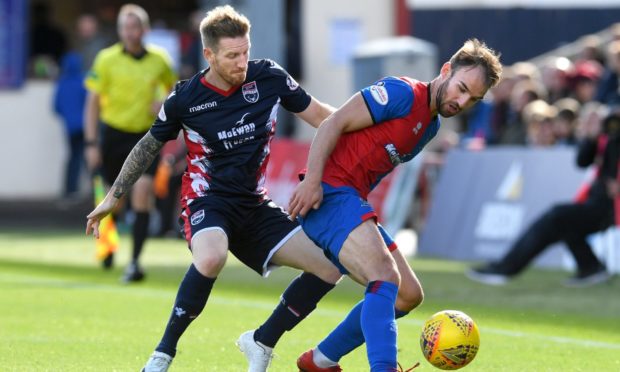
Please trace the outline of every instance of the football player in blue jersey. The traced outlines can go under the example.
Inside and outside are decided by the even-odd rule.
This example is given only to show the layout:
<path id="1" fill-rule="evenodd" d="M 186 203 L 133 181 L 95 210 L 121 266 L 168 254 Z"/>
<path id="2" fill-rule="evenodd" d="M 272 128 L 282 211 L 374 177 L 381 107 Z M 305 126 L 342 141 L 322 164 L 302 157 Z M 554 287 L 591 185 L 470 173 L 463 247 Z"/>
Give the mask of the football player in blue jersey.
<path id="1" fill-rule="evenodd" d="M 270 200 L 263 185 L 269 154 L 269 143 L 275 132 L 277 110 L 280 105 L 316 127 L 334 111 L 332 107 L 318 101 L 306 93 L 284 69 L 271 60 L 249 60 L 250 46 L 250 21 L 229 6 L 220 6 L 208 12 L 200 25 L 204 56 L 211 66 L 187 80 L 178 82 L 165 102 L 150 130 L 131 151 L 107 196 L 87 217 L 86 233 L 98 237 L 99 221 L 112 211 L 122 197 L 149 166 L 167 140 L 175 139 L 182 130 L 187 149 L 187 166 L 182 183 L 183 230 L 192 254 L 193 261 L 180 285 L 163 337 L 143 369 L 147 372 L 167 371 L 175 355 L 178 341 L 189 325 L 203 310 L 217 276 L 223 267 L 229 250 L 241 261 L 261 275 L 266 275 L 274 266 L 283 265 L 305 270 L 286 290 L 276 311 L 278 316 L 260 336 L 253 331 L 242 335 L 238 343 L 255 370 L 266 370 L 271 358 L 271 348 L 285 331 L 291 329 L 314 309 L 317 303 L 341 277 L 340 272 L 310 240 L 293 220 Z"/>

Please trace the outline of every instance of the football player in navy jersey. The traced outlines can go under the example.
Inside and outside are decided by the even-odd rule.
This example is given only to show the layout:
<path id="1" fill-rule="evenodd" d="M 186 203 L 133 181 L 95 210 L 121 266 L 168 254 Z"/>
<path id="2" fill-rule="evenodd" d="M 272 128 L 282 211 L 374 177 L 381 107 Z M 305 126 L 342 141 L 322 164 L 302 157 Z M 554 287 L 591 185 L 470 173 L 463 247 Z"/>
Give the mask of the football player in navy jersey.
<path id="1" fill-rule="evenodd" d="M 345 355 L 365 342 L 371 371 L 397 371 L 397 328 L 395 319 L 403 316 L 421 303 L 423 298 L 422 288 L 413 271 L 386 231 L 377 223 L 375 211 L 366 200 L 368 193 L 390 172 L 399 164 L 414 158 L 439 130 L 439 115 L 446 117 L 453 116 L 477 103 L 500 78 L 502 67 L 497 54 L 480 41 L 471 38 L 442 66 L 440 75 L 430 82 L 422 82 L 406 77 L 386 77 L 355 94 L 320 126 L 311 145 L 306 174 L 292 195 L 288 210 L 293 218 L 298 216 L 305 233 L 322 248 L 340 270 L 366 286 L 364 299 L 355 306 L 342 323 L 315 348 L 302 354 L 297 362 L 299 370 L 309 372 L 341 371 L 338 361 Z"/>
<path id="2" fill-rule="evenodd" d="M 269 199 L 264 188 L 265 172 L 270 153 L 269 143 L 275 132 L 277 110 L 280 105 L 316 127 L 334 111 L 332 107 L 318 101 L 306 93 L 285 70 L 271 60 L 249 60 L 250 44 L 250 21 L 229 6 L 221 6 L 209 11 L 199 26 L 205 55 L 210 67 L 188 80 L 179 82 L 166 100 L 150 130 L 131 151 L 106 198 L 88 215 L 86 233 L 98 236 L 98 226 L 101 219 L 113 210 L 121 197 L 128 191 L 157 155 L 166 141 L 175 139 L 182 130 L 187 149 L 187 165 L 182 184 L 183 230 L 192 254 L 193 262 L 181 283 L 163 337 L 142 371 L 167 371 L 175 354 L 178 340 L 192 321 L 202 312 L 217 276 L 224 265 L 229 250 L 241 261 L 261 275 L 267 275 L 274 266 L 285 265 L 305 270 L 287 289 L 277 310 L 279 317 L 260 337 L 265 343 L 258 342 L 255 332 L 245 333 L 238 343 L 254 367 L 265 371 L 271 359 L 271 348 L 283 332 L 292 328 L 315 308 L 318 301 L 331 289 L 341 276 L 340 272 L 308 238 L 299 225 Z"/>

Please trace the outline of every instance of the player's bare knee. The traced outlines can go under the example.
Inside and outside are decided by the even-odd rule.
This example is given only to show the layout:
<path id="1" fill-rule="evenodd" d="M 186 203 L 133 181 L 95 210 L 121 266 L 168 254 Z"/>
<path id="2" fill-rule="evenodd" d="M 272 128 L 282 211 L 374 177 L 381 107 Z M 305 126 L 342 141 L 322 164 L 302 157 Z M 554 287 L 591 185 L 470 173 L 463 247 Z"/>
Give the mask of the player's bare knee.
<path id="1" fill-rule="evenodd" d="M 223 255 L 216 253 L 206 255 L 202 255 L 198 257 L 194 257 L 194 265 L 199 272 L 204 275 L 208 277 L 213 277 L 217 276 L 225 264 L 227 255 Z"/>
<path id="2" fill-rule="evenodd" d="M 416 308 L 422 303 L 424 298 L 424 294 L 422 288 L 418 286 L 408 286 L 401 282 L 401 286 L 399 289 L 398 295 L 396 303 L 396 308 L 401 311 L 408 312 Z"/>
<path id="3" fill-rule="evenodd" d="M 399 272 L 395 269 L 387 272 L 386 271 L 387 276 L 384 280 L 395 284 L 399 286 L 400 286 L 401 277 Z"/>
<path id="4" fill-rule="evenodd" d="M 379 280 L 391 282 L 400 285 L 401 277 L 400 273 L 394 260 L 391 256 L 386 255 L 381 261 L 379 272 L 380 272 L 380 276 Z"/>

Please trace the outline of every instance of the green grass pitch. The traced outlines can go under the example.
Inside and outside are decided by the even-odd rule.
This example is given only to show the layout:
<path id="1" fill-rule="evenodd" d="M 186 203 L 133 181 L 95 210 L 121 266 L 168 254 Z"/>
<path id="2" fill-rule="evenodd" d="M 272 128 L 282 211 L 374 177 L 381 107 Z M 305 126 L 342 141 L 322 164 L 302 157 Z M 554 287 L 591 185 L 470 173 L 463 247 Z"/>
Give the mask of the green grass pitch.
<path id="1" fill-rule="evenodd" d="M 0 371 L 139 371 L 161 337 L 179 283 L 190 261 L 190 255 L 182 240 L 153 239 L 148 241 L 143 257 L 148 277 L 144 283 L 128 286 L 120 284 L 118 280 L 129 253 L 127 236 L 122 238 L 116 269 L 104 273 L 94 260 L 94 245 L 90 238 L 75 231 L 56 232 L 0 231 Z M 620 371 L 620 281 L 585 289 L 568 289 L 560 285 L 568 273 L 532 269 L 507 286 L 498 288 L 483 286 L 468 281 L 462 273 L 466 266 L 462 263 L 419 258 L 411 262 L 425 289 L 426 297 L 421 307 L 399 322 L 399 359 L 405 368 L 420 360 L 421 366 L 415 371 L 432 371 L 437 370 L 424 360 L 419 347 L 419 335 L 423 321 L 438 310 L 455 309 L 466 312 L 477 322 L 481 335 L 481 347 L 477 357 L 464 371 Z M 271 312 L 281 293 L 297 272 L 287 269 L 276 270 L 268 279 L 262 279 L 231 257 L 217 282 L 204 312 L 191 326 L 181 341 L 171 371 L 246 371 L 245 359 L 233 343 L 239 334 L 260 324 Z M 270 371 L 295 371 L 295 360 L 299 354 L 317 344 L 362 296 L 362 288 L 347 279 L 323 300 L 316 311 L 279 341 Z M 364 349 L 360 348 L 340 362 L 345 371 L 368 371 Z"/>

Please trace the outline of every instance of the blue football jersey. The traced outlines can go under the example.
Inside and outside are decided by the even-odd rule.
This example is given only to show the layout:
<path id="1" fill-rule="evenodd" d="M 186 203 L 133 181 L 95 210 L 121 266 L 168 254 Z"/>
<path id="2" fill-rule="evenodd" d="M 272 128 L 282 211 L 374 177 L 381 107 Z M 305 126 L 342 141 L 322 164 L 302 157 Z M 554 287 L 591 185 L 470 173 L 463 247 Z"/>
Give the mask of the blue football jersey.
<path id="1" fill-rule="evenodd" d="M 312 99 L 283 68 L 273 61 L 264 59 L 249 61 L 246 80 L 239 86 L 233 87 L 227 92 L 209 84 L 204 77 L 204 71 L 187 80 L 179 82 L 164 103 L 150 131 L 153 136 L 162 142 L 176 138 L 181 129 L 187 149 L 187 168 L 183 177 L 182 194 L 184 202 L 213 193 L 235 196 L 257 197 L 258 202 L 265 199 L 264 181 L 269 155 L 269 143 L 275 132 L 278 107 L 282 105 L 286 110 L 296 113 L 304 111 Z"/>

